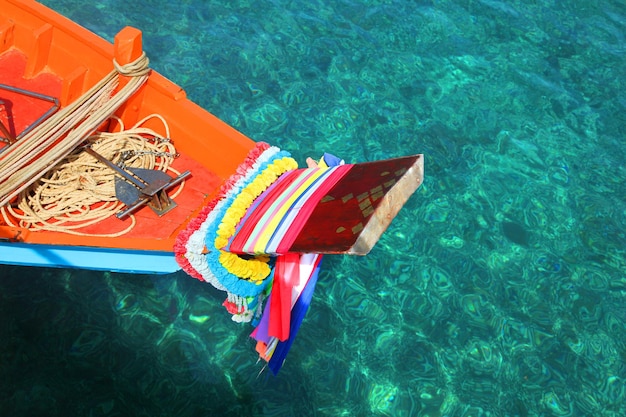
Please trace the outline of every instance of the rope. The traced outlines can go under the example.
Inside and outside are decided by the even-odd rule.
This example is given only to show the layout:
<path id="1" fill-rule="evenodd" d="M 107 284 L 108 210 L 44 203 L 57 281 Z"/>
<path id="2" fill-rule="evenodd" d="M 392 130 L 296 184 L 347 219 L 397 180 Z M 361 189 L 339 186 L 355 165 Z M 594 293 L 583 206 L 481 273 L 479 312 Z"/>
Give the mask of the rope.
<path id="1" fill-rule="evenodd" d="M 76 230 L 92 225 L 112 216 L 125 205 L 118 201 L 115 194 L 115 172 L 82 150 L 78 148 L 44 176 L 19 194 L 17 209 L 10 206 L 0 207 L 0 211 L 6 223 L 12 226 L 11 218 L 18 220 L 21 227 L 36 231 L 46 230 L 77 235 L 116 237 L 129 232 L 135 225 L 135 217 L 131 216 L 131 224 L 123 230 L 106 234 L 90 234 Z M 164 119 L 159 115 L 154 114 L 145 118 L 126 131 L 120 118 L 113 117 L 120 125 L 120 132 L 99 132 L 87 138 L 87 143 L 97 152 L 106 158 L 126 168 L 137 168 L 156 169 L 180 174 L 170 166 L 176 155 L 176 151 L 170 139 L 169 127 Z M 141 127 L 148 119 L 158 118 L 164 125 L 165 137 L 158 135 L 154 130 Z M 183 184 L 171 195 L 172 199 L 181 192 Z"/>
<path id="2" fill-rule="evenodd" d="M 144 53 L 137 60 L 121 67 L 114 61 L 115 69 L 77 100 L 64 108 L 42 123 L 0 155 L 0 207 L 4 206 L 13 198 L 47 172 L 74 149 L 101 124 L 106 120 L 131 96 L 143 85 L 149 76 L 148 59 Z M 112 94 L 118 85 L 118 73 L 132 77 L 116 94 Z"/>
<path id="3" fill-rule="evenodd" d="M 132 62 L 122 66 L 113 58 L 113 64 L 115 69 L 119 74 L 130 77 L 135 77 L 144 75 L 149 74 L 150 70 L 148 66 L 149 61 L 144 51 L 139 58 Z"/>

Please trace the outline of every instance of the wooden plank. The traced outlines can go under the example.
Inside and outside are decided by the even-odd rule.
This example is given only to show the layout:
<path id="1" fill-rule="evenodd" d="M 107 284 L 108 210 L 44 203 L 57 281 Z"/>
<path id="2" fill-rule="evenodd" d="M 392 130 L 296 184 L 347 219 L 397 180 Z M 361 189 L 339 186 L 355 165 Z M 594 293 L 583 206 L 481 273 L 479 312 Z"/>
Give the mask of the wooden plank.
<path id="1" fill-rule="evenodd" d="M 356 164 L 320 201 L 291 247 L 289 252 L 344 254 L 364 255 L 368 253 L 412 194 L 416 191 L 423 181 L 423 155 L 419 154 L 400 158 Z"/>

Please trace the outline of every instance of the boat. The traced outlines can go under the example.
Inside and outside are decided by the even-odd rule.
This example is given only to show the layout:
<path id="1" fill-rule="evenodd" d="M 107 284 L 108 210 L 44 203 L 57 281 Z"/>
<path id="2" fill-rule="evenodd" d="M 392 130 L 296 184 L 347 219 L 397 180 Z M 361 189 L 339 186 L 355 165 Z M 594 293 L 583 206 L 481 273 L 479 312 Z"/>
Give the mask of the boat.
<path id="1" fill-rule="evenodd" d="M 180 269 L 227 292 L 226 307 L 236 321 L 255 322 L 259 354 L 269 361 L 274 352 L 288 349 L 308 304 L 322 255 L 331 253 L 364 255 L 369 251 L 406 201 L 423 182 L 423 154 L 378 161 L 346 163 L 330 154 L 301 168 L 286 151 L 250 139 L 188 99 L 182 88 L 149 67 L 149 58 L 143 50 L 141 30 L 131 27 L 122 28 L 111 43 L 34 0 L 0 0 L 0 217 L 0 264 L 88 269 L 132 273 L 173 273 Z M 272 304 L 274 313 L 268 333 L 265 312 Z"/>

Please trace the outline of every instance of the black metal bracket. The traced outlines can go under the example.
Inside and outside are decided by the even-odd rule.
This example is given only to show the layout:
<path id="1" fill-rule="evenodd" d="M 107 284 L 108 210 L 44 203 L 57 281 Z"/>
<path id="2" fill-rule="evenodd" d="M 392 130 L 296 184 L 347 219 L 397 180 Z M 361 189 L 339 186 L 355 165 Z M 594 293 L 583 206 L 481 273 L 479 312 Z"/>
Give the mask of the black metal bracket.
<path id="1" fill-rule="evenodd" d="M 4 84 L 0 84 L 0 89 L 45 101 L 51 102 L 53 105 L 44 113 L 19 134 L 15 135 L 11 133 L 9 128 L 0 121 L 0 131 L 10 145 L 14 143 L 36 127 L 59 109 L 60 105 L 59 99 L 54 97 Z"/>
<path id="2" fill-rule="evenodd" d="M 115 215 L 120 219 L 126 217 L 145 205 L 151 208 L 157 215 L 162 216 L 174 208 L 176 204 L 167 194 L 167 190 L 179 184 L 186 178 L 191 175 L 190 171 L 186 171 L 174 178 L 162 171 L 138 168 L 132 168 L 124 169 L 110 161 L 89 147 L 83 149 L 89 154 L 113 170 L 119 175 L 115 180 L 116 197 L 128 207 Z"/>

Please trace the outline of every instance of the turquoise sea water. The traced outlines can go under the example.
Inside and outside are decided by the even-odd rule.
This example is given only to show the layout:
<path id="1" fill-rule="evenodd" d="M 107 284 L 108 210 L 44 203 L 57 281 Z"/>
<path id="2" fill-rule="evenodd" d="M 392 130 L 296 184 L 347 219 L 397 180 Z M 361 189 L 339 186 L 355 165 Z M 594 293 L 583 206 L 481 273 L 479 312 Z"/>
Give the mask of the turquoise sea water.
<path id="1" fill-rule="evenodd" d="M 222 295 L 181 272 L 167 277 L 0 266 L 0 416 L 422 416 L 434 417 L 575 416 L 626 416 L 626 151 L 626 7 L 622 1 L 372 0 L 141 1 L 101 0 L 49 0 L 45 3 L 109 40 L 126 24 L 142 29 L 151 66 L 185 88 L 190 98 L 253 139 L 270 142 L 292 152 L 300 161 L 328 150 L 353 162 L 425 152 L 426 180 L 368 257 L 326 257 L 310 312 L 278 378 L 262 372 L 246 327 L 234 324 L 221 306 Z"/>

